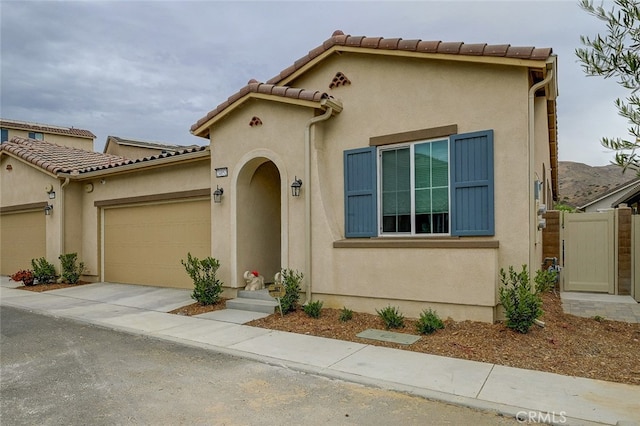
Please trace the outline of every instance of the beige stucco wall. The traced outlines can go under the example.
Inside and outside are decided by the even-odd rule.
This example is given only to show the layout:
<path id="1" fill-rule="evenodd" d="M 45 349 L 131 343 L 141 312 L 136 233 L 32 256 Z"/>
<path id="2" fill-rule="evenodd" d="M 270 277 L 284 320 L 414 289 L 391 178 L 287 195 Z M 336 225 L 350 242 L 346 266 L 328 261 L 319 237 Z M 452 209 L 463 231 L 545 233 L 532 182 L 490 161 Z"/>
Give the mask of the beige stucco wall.
<path id="1" fill-rule="evenodd" d="M 221 204 L 212 204 L 212 256 L 221 261 L 220 276 L 226 285 L 235 288 L 245 286 L 241 273 L 261 264 L 262 260 L 256 253 L 255 262 L 243 254 L 242 245 L 251 245 L 253 240 L 280 238 L 280 267 L 304 270 L 304 201 L 302 197 L 294 199 L 290 195 L 290 185 L 295 176 L 302 177 L 304 173 L 304 125 L 313 115 L 313 109 L 259 100 L 250 101 L 246 107 L 237 110 L 216 127 L 211 148 L 211 190 L 219 186 L 225 189 Z M 263 214 L 251 199 L 239 202 L 244 195 L 243 182 L 253 176 L 256 169 L 262 162 L 272 162 L 280 174 L 280 221 L 282 233 L 278 238 L 265 228 L 265 234 L 255 235 L 258 231 L 253 227 L 239 227 L 237 218 L 248 215 L 258 217 Z M 228 177 L 216 178 L 213 168 L 228 167 Z M 249 123 L 254 116 L 259 117 L 264 124 L 250 128 Z M 307 183 L 303 183 L 302 193 L 307 190 Z M 272 280 L 273 276 L 265 276 L 267 281 Z M 264 273 L 272 272 L 268 266 Z M 268 191 L 278 191 L 275 187 Z"/>
<path id="2" fill-rule="evenodd" d="M 498 270 L 513 265 L 517 268 L 529 262 L 528 141 L 528 76 L 526 68 L 434 61 L 345 53 L 328 59 L 289 85 L 326 91 L 342 102 L 344 109 L 340 114 L 315 127 L 310 181 L 303 184 L 303 196 L 312 195 L 312 229 L 313 255 L 311 280 L 314 296 L 337 306 L 347 300 L 371 311 L 390 302 L 406 305 L 413 315 L 427 305 L 437 306 L 458 319 L 471 318 L 492 320 L 497 302 Z M 494 129 L 495 236 L 475 239 L 499 241 L 499 249 L 441 248 L 381 249 L 333 248 L 333 243 L 344 238 L 343 150 L 368 146 L 372 137 L 443 126 L 457 124 L 459 133 Z M 229 167 L 231 179 L 213 179 L 212 188 L 222 182 L 231 189 L 228 205 L 214 206 L 212 215 L 213 251 L 232 270 L 224 271 L 230 281 L 242 286 L 234 278 L 236 239 L 249 238 L 234 222 L 235 212 L 247 207 L 234 204 L 234 178 L 245 163 L 257 156 L 270 157 L 278 165 L 282 179 L 283 216 L 288 215 L 283 227 L 283 265 L 304 271 L 304 200 L 285 195 L 294 175 L 302 176 L 304 172 L 303 144 L 304 128 L 312 110 L 274 102 L 252 101 L 235 110 L 212 128 L 212 168 Z M 329 90 L 328 85 L 340 70 L 353 84 Z M 255 128 L 248 125 L 252 116 L 259 116 L 264 124 Z M 230 240 L 220 239 L 224 228 Z"/>
<path id="3" fill-rule="evenodd" d="M 131 159 L 143 158 L 155 155 L 161 154 L 162 150 L 159 149 L 145 148 L 135 146 L 123 145 L 118 144 L 114 142 L 109 144 L 105 153 L 120 156 Z"/>

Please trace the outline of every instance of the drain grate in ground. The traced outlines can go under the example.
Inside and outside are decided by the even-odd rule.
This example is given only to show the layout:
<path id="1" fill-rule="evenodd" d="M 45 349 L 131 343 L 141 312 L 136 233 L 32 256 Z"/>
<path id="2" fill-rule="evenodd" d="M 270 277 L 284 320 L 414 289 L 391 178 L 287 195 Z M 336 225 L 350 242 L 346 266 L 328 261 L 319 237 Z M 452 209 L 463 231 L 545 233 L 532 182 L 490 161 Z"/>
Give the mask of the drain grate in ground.
<path id="1" fill-rule="evenodd" d="M 416 341 L 420 339 L 420 336 L 413 335 L 382 330 L 368 329 L 356 335 L 362 338 L 408 345 L 415 343 Z"/>

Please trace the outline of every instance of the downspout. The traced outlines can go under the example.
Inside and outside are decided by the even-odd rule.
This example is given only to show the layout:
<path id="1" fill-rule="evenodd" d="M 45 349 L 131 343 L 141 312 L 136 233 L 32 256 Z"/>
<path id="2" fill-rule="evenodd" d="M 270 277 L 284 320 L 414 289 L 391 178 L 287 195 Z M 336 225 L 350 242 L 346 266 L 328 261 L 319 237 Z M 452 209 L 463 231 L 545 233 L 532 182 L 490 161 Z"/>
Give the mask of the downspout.
<path id="1" fill-rule="evenodd" d="M 528 140 L 529 162 L 528 168 L 529 180 L 528 187 L 529 203 L 529 241 L 536 245 L 537 235 L 537 220 L 533 220 L 537 212 L 534 197 L 534 190 L 533 185 L 535 181 L 535 118 L 534 114 L 535 108 L 535 94 L 537 90 L 548 85 L 554 77 L 555 70 L 553 69 L 556 65 L 552 64 L 552 69 L 547 69 L 547 76 L 541 81 L 535 84 L 529 89 L 528 106 L 529 110 L 528 119 Z M 532 273 L 531 267 L 534 263 L 534 249 L 532 252 L 530 244 L 529 253 L 529 271 Z"/>
<path id="2" fill-rule="evenodd" d="M 311 198 L 312 194 L 311 187 L 311 135 L 311 129 L 316 123 L 328 120 L 333 115 L 334 109 L 330 104 L 323 114 L 313 118 L 308 121 L 305 127 L 305 149 L 304 156 L 305 168 L 304 172 L 305 198 L 305 267 L 304 275 L 306 280 L 306 299 L 303 305 L 308 304 L 311 300 L 312 289 L 311 270 Z"/>
<path id="3" fill-rule="evenodd" d="M 61 220 L 60 225 L 60 255 L 64 254 L 65 244 L 65 217 L 64 213 L 65 209 L 65 198 L 64 189 L 70 182 L 70 178 L 66 177 L 64 181 L 60 187 L 60 204 L 59 208 Z"/>

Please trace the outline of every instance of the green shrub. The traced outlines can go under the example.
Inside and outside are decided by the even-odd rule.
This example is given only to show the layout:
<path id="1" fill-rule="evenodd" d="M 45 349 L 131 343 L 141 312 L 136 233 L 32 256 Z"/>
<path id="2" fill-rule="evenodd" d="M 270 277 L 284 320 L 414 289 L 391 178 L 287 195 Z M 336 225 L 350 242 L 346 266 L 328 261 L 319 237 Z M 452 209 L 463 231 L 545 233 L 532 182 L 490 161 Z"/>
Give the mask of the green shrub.
<path id="1" fill-rule="evenodd" d="M 85 271 L 84 262 L 77 262 L 77 253 L 71 253 L 67 254 L 63 254 L 58 257 L 61 263 L 62 272 L 62 276 L 63 280 L 69 283 L 74 284 L 78 282 L 81 275 Z"/>
<path id="2" fill-rule="evenodd" d="M 506 326 L 521 333 L 527 333 L 530 328 L 533 324 L 535 319 L 542 315 L 540 295 L 532 291 L 526 265 L 523 265 L 522 272 L 516 273 L 511 265 L 507 276 L 503 268 L 500 272 L 501 281 L 503 285 L 499 290 L 500 301 L 505 309 L 505 314 L 507 318 Z"/>
<path id="3" fill-rule="evenodd" d="M 398 308 L 389 306 L 381 310 L 376 310 L 377 314 L 383 321 L 387 330 L 393 328 L 395 329 L 404 327 L 404 316 L 400 313 Z"/>
<path id="4" fill-rule="evenodd" d="M 212 305 L 219 301 L 222 290 L 222 282 L 216 278 L 216 273 L 220 265 L 219 260 L 209 257 L 200 260 L 188 253 L 187 261 L 181 260 L 181 262 L 194 284 L 194 290 L 191 297 L 202 305 Z"/>
<path id="5" fill-rule="evenodd" d="M 301 287 L 300 286 L 303 278 L 303 274 L 297 271 L 289 269 L 283 269 L 281 272 L 283 285 L 285 289 L 285 295 L 280 300 L 283 315 L 295 310 L 300 296 Z"/>
<path id="6" fill-rule="evenodd" d="M 340 321 L 345 322 L 351 320 L 353 317 L 353 312 L 352 310 L 345 307 L 343 307 L 343 308 L 340 312 L 339 319 Z"/>
<path id="7" fill-rule="evenodd" d="M 49 283 L 55 281 L 56 277 L 56 271 L 54 265 L 50 263 L 43 257 L 37 259 L 32 259 L 31 261 L 33 272 L 33 277 L 37 280 L 39 284 L 44 284 Z"/>
<path id="8" fill-rule="evenodd" d="M 538 270 L 534 279 L 535 285 L 535 289 L 536 293 L 543 293 L 555 288 L 557 280 L 557 272 L 552 269 L 550 270 Z"/>
<path id="9" fill-rule="evenodd" d="M 439 329 L 444 329 L 444 324 L 435 311 L 429 309 L 423 311 L 420 316 L 416 323 L 416 327 L 419 334 L 430 334 L 434 332 Z"/>
<path id="10" fill-rule="evenodd" d="M 309 302 L 307 305 L 303 306 L 303 311 L 310 317 L 315 318 L 319 318 L 321 314 L 321 310 L 323 305 L 323 301 L 312 301 L 314 302 Z"/>

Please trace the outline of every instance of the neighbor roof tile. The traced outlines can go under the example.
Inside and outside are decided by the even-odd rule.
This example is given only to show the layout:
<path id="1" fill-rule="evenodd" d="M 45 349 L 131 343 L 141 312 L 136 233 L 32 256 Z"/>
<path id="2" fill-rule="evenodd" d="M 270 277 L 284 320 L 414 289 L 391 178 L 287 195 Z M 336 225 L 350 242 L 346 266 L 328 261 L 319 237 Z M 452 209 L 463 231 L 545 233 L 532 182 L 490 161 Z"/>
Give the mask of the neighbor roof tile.
<path id="1" fill-rule="evenodd" d="M 119 156 L 63 146 L 44 141 L 18 137 L 13 137 L 11 140 L 0 145 L 0 152 L 10 153 L 51 173 L 65 173 L 80 174 L 88 172 L 109 169 L 124 165 L 151 161 L 193 152 L 204 151 L 208 147 L 194 145 L 172 152 L 167 152 L 139 159 L 129 159 Z"/>
<path id="2" fill-rule="evenodd" d="M 70 127 L 65 127 L 34 123 L 12 120 L 0 119 L 0 127 L 18 129 L 37 132 L 73 136 L 96 139 L 96 136 L 91 132 L 87 130 Z"/>

